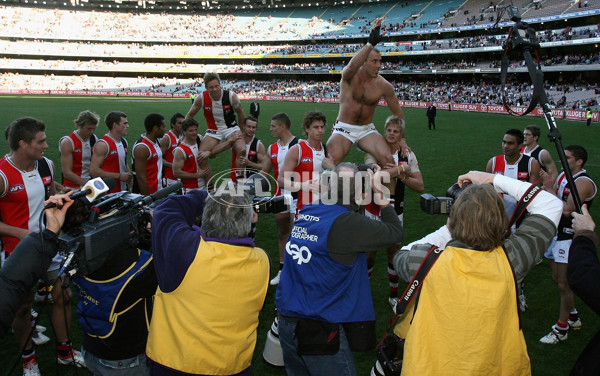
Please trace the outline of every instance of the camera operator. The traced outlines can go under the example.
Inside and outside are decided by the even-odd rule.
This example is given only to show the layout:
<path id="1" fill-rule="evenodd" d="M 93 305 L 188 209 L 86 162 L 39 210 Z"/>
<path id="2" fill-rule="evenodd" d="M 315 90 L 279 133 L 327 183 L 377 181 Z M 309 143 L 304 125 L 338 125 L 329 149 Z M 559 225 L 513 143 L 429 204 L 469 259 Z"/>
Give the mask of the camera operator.
<path id="1" fill-rule="evenodd" d="M 419 296 L 408 307 L 394 331 L 400 338 L 405 338 L 402 375 L 440 375 L 452 370 L 460 370 L 462 374 L 517 375 L 530 373 L 530 362 L 519 320 L 516 288 L 549 245 L 555 233 L 562 211 L 562 203 L 554 196 L 542 190 L 531 200 L 530 192 L 524 197 L 532 185 L 527 182 L 521 182 L 502 175 L 472 171 L 458 178 L 459 186 L 464 187 L 465 180 L 473 182 L 458 196 L 451 210 L 446 231 L 445 227 L 400 251 L 395 257 L 394 265 L 402 281 L 410 281 L 431 247 L 431 243 L 445 248 L 423 281 Z M 497 192 L 530 202 L 526 209 L 530 213 L 515 232 L 505 238 L 508 222 L 504 202 Z"/>
<path id="2" fill-rule="evenodd" d="M 401 242 L 404 234 L 402 226 L 392 206 L 385 202 L 378 202 L 381 206 L 381 221 L 370 219 L 358 212 L 358 203 L 363 197 L 356 190 L 362 176 L 353 163 L 341 163 L 332 170 L 330 184 L 324 184 L 320 202 L 306 204 L 299 213 L 286 246 L 285 261 L 276 295 L 276 305 L 280 314 L 278 322 L 280 339 L 285 366 L 289 375 L 357 375 L 352 351 L 364 351 L 373 349 L 376 343 L 374 322 L 375 318 L 367 271 L 366 252 L 382 249 Z M 383 196 L 380 187 L 374 180 L 377 175 L 369 171 L 375 193 Z M 324 197 L 330 197 L 332 203 L 323 202 Z"/>
<path id="3" fill-rule="evenodd" d="M 218 187 L 213 195 L 203 190 L 191 190 L 185 195 L 167 197 L 155 210 L 152 226 L 152 244 L 159 287 L 156 293 L 154 309 L 147 346 L 147 355 L 151 360 L 150 375 L 179 375 L 188 374 L 211 375 L 250 375 L 251 361 L 256 343 L 259 312 L 263 306 L 269 284 L 270 261 L 266 252 L 254 246 L 253 240 L 248 237 L 252 223 L 257 217 L 246 194 L 234 194 Z M 201 229 L 194 225 L 198 216 L 202 216 Z"/>
<path id="4" fill-rule="evenodd" d="M 158 285 L 151 253 L 134 247 L 127 242 L 107 254 L 100 267 L 85 276 L 77 275 L 72 279 L 79 293 L 77 312 L 84 334 L 82 340 L 82 352 L 87 368 L 95 375 L 109 376 L 114 375 L 148 375 L 148 362 L 145 351 L 150 319 L 152 314 L 152 298 Z M 67 213 L 63 231 L 78 228 L 89 216 L 91 208 L 80 200 L 76 200 Z"/>
<path id="5" fill-rule="evenodd" d="M 74 203 L 64 195 L 50 197 L 44 204 L 52 203 L 59 204 L 60 208 L 47 209 L 45 213 L 46 219 L 46 227 L 41 233 L 37 232 L 30 233 L 19 242 L 0 270 L 0 338 L 4 337 L 10 328 L 16 313 L 30 293 L 36 283 L 46 272 L 58 250 L 58 239 L 57 234 L 64 222 L 66 210 Z M 42 247 L 42 236 L 44 237 L 45 247 Z"/>

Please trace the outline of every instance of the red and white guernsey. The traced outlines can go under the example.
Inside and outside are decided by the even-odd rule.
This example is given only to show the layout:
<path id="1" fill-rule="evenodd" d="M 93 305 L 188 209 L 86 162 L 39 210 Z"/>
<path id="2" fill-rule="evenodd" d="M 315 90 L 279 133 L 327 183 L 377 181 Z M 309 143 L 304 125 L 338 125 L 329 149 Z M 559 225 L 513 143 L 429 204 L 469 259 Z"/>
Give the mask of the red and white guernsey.
<path id="1" fill-rule="evenodd" d="M 309 145 L 307 141 L 298 142 L 299 150 L 298 164 L 294 170 L 298 175 L 300 179 L 299 181 L 302 182 L 308 181 L 318 177 L 323 170 L 322 166 L 322 162 L 326 155 L 324 144 L 321 144 L 321 150 L 316 150 Z M 300 191 L 298 194 L 297 213 L 305 204 L 319 200 L 318 192 L 310 192 Z"/>
<path id="2" fill-rule="evenodd" d="M 41 176 L 36 164 L 36 168 L 28 172 L 21 170 L 14 165 L 9 156 L 0 160 L 0 176 L 3 180 L 5 189 L 4 192 L 0 192 L 0 219 L 6 224 L 16 227 L 33 231 L 39 231 L 39 218 L 43 208 L 43 204 L 46 194 L 45 186 L 52 183 L 54 171 L 50 171 L 50 176 Z M 20 240 L 14 237 L 4 236 L 2 238 L 3 249 L 9 254 L 16 246 Z M 52 169 L 51 163 L 49 163 L 50 170 Z"/>
<path id="3" fill-rule="evenodd" d="M 198 156 L 198 146 L 195 142 L 193 145 L 189 145 L 183 142 L 181 142 L 175 149 L 184 154 L 185 158 L 183 167 L 183 171 L 190 173 L 196 173 L 198 170 L 197 158 Z M 195 179 L 189 178 L 187 179 L 181 179 L 182 184 L 184 189 L 197 189 L 202 187 L 200 180 L 204 179 Z"/>
<path id="4" fill-rule="evenodd" d="M 494 158 L 492 164 L 492 173 L 499 174 L 518 180 L 527 182 L 529 181 L 531 170 L 531 166 L 533 158 L 522 153 L 519 158 L 515 163 L 511 165 L 507 163 L 504 155 L 499 155 Z M 506 208 L 507 216 L 511 217 L 516 207 L 517 201 L 512 197 L 508 195 L 502 195 L 504 199 Z"/>
<path id="5" fill-rule="evenodd" d="M 179 144 L 179 140 L 171 129 L 167 134 L 169 138 L 169 146 L 164 155 L 164 159 L 168 162 L 172 164 L 173 160 L 173 153 L 175 149 Z M 172 180 L 176 180 L 173 174 L 173 171 L 171 167 L 164 167 L 164 178 Z"/>
<path id="6" fill-rule="evenodd" d="M 158 190 L 162 188 L 162 182 L 160 174 L 161 174 L 163 165 L 162 156 L 162 151 L 159 144 L 150 140 L 144 135 L 143 135 L 140 142 L 135 145 L 134 148 L 139 147 L 146 147 L 149 152 L 149 157 L 147 158 L 146 173 L 150 194 L 154 193 Z"/>
<path id="7" fill-rule="evenodd" d="M 297 137 L 293 137 L 286 145 L 281 145 L 279 140 L 275 143 L 271 144 L 268 149 L 268 154 L 273 166 L 274 170 L 274 178 L 276 182 L 279 175 L 279 166 L 283 166 L 285 159 L 285 157 L 289 149 L 300 141 Z M 276 188 L 275 196 L 280 196 L 283 194 L 290 193 L 285 190 L 280 189 L 278 185 Z"/>
<path id="8" fill-rule="evenodd" d="M 227 90 L 223 90 L 221 98 L 218 100 L 212 100 L 212 99 L 207 91 L 203 92 L 203 106 L 204 114 L 207 124 L 208 129 L 216 130 L 220 130 L 233 127 L 238 126 L 232 104 L 232 95 L 233 93 Z"/>
<path id="9" fill-rule="evenodd" d="M 121 173 L 127 173 L 126 162 L 127 146 L 122 144 L 121 140 L 117 141 L 112 138 L 108 133 L 97 142 L 103 142 L 107 144 L 108 148 L 108 152 L 102 164 L 101 169 L 108 172 Z M 112 193 L 127 190 L 127 183 L 122 181 L 120 185 L 116 184 L 114 188 L 107 193 Z"/>
<path id="10" fill-rule="evenodd" d="M 59 146 L 64 140 L 68 140 L 71 144 L 73 152 L 72 153 L 72 172 L 79 176 L 83 179 L 88 180 L 90 179 L 90 172 L 89 172 L 92 153 L 92 147 L 89 139 L 84 141 L 79 135 L 77 131 L 75 131 L 70 134 L 61 138 L 59 142 Z M 80 188 L 79 184 L 73 182 L 63 177 L 63 185 L 72 188 Z"/>

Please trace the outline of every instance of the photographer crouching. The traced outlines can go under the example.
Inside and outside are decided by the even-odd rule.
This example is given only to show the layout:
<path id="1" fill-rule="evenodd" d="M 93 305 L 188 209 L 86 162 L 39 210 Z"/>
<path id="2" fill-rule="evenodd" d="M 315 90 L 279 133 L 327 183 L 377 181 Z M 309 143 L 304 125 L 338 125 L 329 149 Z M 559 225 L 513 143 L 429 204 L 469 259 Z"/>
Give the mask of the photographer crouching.
<path id="1" fill-rule="evenodd" d="M 250 375 L 250 366 L 256 342 L 259 313 L 264 303 L 269 283 L 270 262 L 267 254 L 262 249 L 254 247 L 253 241 L 248 235 L 257 216 L 253 211 L 250 200 L 247 194 L 217 189 L 214 194 L 201 190 L 193 190 L 182 196 L 172 196 L 164 200 L 155 210 L 152 225 L 152 244 L 159 287 L 156 293 L 154 308 L 147 348 L 147 355 L 151 360 L 150 375 L 176 375 L 189 374 L 212 375 Z M 202 219 L 201 228 L 194 225 L 200 215 Z"/>
<path id="2" fill-rule="evenodd" d="M 402 226 L 394 209 L 383 195 L 381 185 L 375 180 L 379 174 L 367 171 L 375 194 L 381 197 L 381 221 L 370 219 L 358 212 L 358 204 L 363 198 L 358 186 L 363 176 L 353 163 L 341 163 L 332 170 L 328 184 L 321 184 L 321 201 L 305 205 L 300 211 L 286 245 L 285 261 L 276 295 L 276 305 L 279 312 L 279 333 L 285 367 L 288 375 L 339 376 L 357 375 L 352 351 L 372 350 L 375 346 L 375 316 L 370 289 L 365 252 L 379 250 L 400 243 L 404 234 Z"/>
<path id="3" fill-rule="evenodd" d="M 460 194 L 451 209 L 447 225 L 402 249 L 394 258 L 394 265 L 402 281 L 410 282 L 430 252 L 440 254 L 427 275 L 419 280 L 420 289 L 418 298 L 412 300 L 393 332 L 400 338 L 405 339 L 402 360 L 400 354 L 393 363 L 401 363 L 401 375 L 483 374 L 490 375 L 531 375 L 531 366 L 519 320 L 516 288 L 550 244 L 562 214 L 562 203 L 556 197 L 525 182 L 518 181 L 501 175 L 472 171 L 458 178 L 459 185 L 464 188 L 465 181 L 472 182 Z M 508 220 L 499 191 L 527 204 L 526 210 L 531 214 L 525 218 L 518 229 L 507 237 Z M 370 375 L 397 375 L 379 360 Z M 443 249 L 442 253 L 432 251 L 432 245 Z M 401 342 L 397 352 L 402 353 Z"/>

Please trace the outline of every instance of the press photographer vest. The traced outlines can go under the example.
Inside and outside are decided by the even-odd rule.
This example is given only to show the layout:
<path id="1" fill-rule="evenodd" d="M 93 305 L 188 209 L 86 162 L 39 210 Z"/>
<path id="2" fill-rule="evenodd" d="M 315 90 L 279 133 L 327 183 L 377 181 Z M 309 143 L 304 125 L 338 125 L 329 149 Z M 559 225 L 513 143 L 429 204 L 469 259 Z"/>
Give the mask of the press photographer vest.
<path id="1" fill-rule="evenodd" d="M 86 277 L 76 276 L 72 279 L 79 292 L 77 311 L 77 315 L 84 331 L 92 337 L 105 338 L 109 337 L 115 329 L 119 315 L 127 311 L 137 304 L 144 304 L 143 299 L 140 299 L 132 305 L 117 313 L 115 309 L 118 302 L 118 297 L 131 281 L 141 274 L 148 266 L 152 260 L 152 253 L 140 249 L 138 262 L 134 263 L 123 273 L 116 278 L 102 281 L 93 280 Z"/>
<path id="2" fill-rule="evenodd" d="M 515 278 L 506 254 L 502 247 L 486 251 L 447 246 L 423 282 L 415 311 L 409 309 L 394 333 L 406 339 L 402 375 L 531 375 L 531 368 L 526 345 L 519 321 Z"/>
<path id="3" fill-rule="evenodd" d="M 345 323 L 375 320 L 367 270 L 365 253 L 358 254 L 357 260 L 351 265 L 343 265 L 330 257 L 327 245 L 328 235 L 334 221 L 350 210 L 340 205 L 328 205 L 322 204 L 308 204 L 300 211 L 287 243 L 284 264 L 276 294 L 276 305 L 283 316 L 290 317 L 306 318 L 334 323 Z"/>
<path id="4" fill-rule="evenodd" d="M 257 338 L 258 315 L 263 305 L 269 283 L 270 262 L 266 252 L 259 248 L 209 241 L 202 238 L 195 255 L 181 283 L 171 292 L 163 292 L 159 287 L 156 292 L 153 313 L 146 351 L 149 358 L 158 363 L 173 370 L 194 374 L 207 375 L 232 375 L 242 371 L 250 366 Z"/>

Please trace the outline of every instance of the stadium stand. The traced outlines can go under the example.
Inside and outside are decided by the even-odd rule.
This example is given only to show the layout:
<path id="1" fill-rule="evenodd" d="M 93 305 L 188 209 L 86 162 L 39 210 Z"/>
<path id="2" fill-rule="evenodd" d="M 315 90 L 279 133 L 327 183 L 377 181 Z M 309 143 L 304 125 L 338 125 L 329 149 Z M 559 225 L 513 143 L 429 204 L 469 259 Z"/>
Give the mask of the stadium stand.
<path id="1" fill-rule="evenodd" d="M 108 82 L 109 90 L 146 90 L 173 93 L 194 90 L 194 79 L 213 70 L 232 80 L 263 80 L 266 73 L 279 80 L 291 75 L 314 74 L 312 78 L 328 82 L 337 81 L 342 67 L 361 46 L 375 16 L 385 16 L 384 29 L 389 36 L 378 47 L 383 54 L 382 74 L 395 81 L 397 73 L 412 81 L 432 82 L 438 74 L 453 75 L 452 80 L 461 81 L 472 75 L 478 81 L 490 81 L 486 74 L 497 74 L 507 27 L 495 30 L 469 29 L 463 35 L 460 18 L 464 24 L 492 25 L 505 2 L 444 0 L 437 2 L 415 0 L 399 2 L 365 2 L 327 5 L 315 13 L 315 7 L 295 6 L 272 8 L 268 6 L 222 11 L 206 11 L 193 15 L 144 12 L 88 11 L 8 6 L 0 7 L 0 48 L 3 52 L 0 66 L 5 74 L 0 88 L 12 87 L 9 80 L 24 77 L 31 83 L 35 74 L 57 81 L 57 77 L 67 76 L 61 87 L 83 87 L 95 89 Z M 593 17 L 585 24 L 588 13 L 584 13 L 571 27 L 559 22 L 536 25 L 541 46 L 540 57 L 550 83 L 559 79 L 570 84 L 591 77 L 598 77 L 600 64 L 596 45 L 600 42 L 599 28 Z M 553 16 L 580 9 L 575 1 L 546 0 L 537 5 Z M 587 99 L 569 95 L 564 101 L 554 100 L 570 106 L 595 100 L 595 92 L 590 90 L 579 93 Z M 523 15 L 543 16 L 530 0 L 521 3 Z M 513 58 L 510 72 L 525 73 L 522 58 Z M 102 78 L 86 84 L 69 76 L 79 76 L 91 81 L 92 76 L 104 77 L 110 74 L 115 76 L 116 82 Z M 600 0 L 589 1 L 587 9 L 595 9 Z M 44 21 L 31 23 L 30 18 Z"/>

